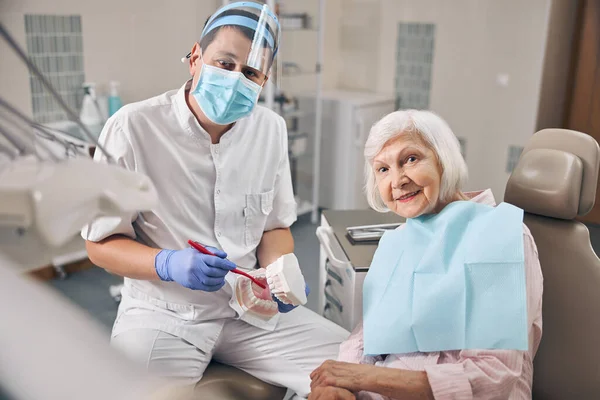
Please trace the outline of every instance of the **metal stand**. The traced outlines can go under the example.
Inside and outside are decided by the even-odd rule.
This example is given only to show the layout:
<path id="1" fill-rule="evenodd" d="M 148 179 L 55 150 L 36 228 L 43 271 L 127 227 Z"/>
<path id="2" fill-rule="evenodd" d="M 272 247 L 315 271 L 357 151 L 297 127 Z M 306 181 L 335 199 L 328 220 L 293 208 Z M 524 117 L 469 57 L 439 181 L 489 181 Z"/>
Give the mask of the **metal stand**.
<path id="1" fill-rule="evenodd" d="M 325 0 L 319 0 L 318 42 L 317 49 L 317 62 L 316 71 L 317 77 L 315 121 L 315 134 L 314 147 L 313 170 L 313 193 L 311 221 L 314 225 L 318 223 L 319 213 L 319 196 L 320 174 L 321 141 L 322 131 L 322 71 L 324 56 L 324 50 Z"/>

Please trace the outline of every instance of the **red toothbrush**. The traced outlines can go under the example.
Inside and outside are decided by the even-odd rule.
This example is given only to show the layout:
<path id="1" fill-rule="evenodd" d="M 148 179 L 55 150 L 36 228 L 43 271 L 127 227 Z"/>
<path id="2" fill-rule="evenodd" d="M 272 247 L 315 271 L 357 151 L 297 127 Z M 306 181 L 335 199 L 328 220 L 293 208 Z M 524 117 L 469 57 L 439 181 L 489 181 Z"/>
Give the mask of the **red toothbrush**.
<path id="1" fill-rule="evenodd" d="M 213 253 L 207 249 L 202 245 L 199 243 L 192 240 L 188 240 L 188 243 L 195 249 L 201 253 L 208 255 L 216 256 L 217 255 Z M 245 272 L 240 270 L 237 268 L 233 269 L 231 272 L 244 276 L 250 279 L 256 284 L 263 289 L 266 289 L 266 286 L 255 278 Z"/>

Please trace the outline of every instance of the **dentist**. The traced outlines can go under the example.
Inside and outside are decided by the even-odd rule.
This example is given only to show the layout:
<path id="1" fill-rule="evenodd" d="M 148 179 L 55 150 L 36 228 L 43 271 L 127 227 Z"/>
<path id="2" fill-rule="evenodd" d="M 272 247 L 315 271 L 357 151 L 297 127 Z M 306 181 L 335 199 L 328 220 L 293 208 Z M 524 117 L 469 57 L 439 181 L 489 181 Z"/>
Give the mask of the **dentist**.
<path id="1" fill-rule="evenodd" d="M 187 58 L 192 79 L 180 88 L 147 100 L 125 106 L 108 121 L 99 139 L 122 167 L 149 175 L 158 190 L 160 206 L 150 212 L 112 217 L 99 217 L 82 230 L 90 259 L 97 265 L 125 278 L 122 299 L 112 333 L 112 344 L 152 371 L 178 382 L 192 385 L 199 381 L 212 358 L 241 369 L 264 381 L 292 389 L 302 398 L 310 392 L 310 373 L 325 360 L 334 357 L 348 332 L 305 308 L 279 304 L 278 320 L 272 326 L 248 319 L 229 305 L 233 295 L 232 274 L 227 274 L 236 264 L 247 270 L 266 267 L 285 254 L 294 252 L 294 243 L 289 227 L 297 218 L 290 174 L 286 124 L 274 111 L 255 105 L 278 50 L 280 28 L 276 17 L 267 7 L 251 2 L 238 2 L 220 8 L 206 23 L 199 42 L 195 43 Z M 185 245 L 188 238 L 209 245 L 218 256 L 203 255 Z M 107 161 L 99 151 L 95 156 L 99 162 Z"/>

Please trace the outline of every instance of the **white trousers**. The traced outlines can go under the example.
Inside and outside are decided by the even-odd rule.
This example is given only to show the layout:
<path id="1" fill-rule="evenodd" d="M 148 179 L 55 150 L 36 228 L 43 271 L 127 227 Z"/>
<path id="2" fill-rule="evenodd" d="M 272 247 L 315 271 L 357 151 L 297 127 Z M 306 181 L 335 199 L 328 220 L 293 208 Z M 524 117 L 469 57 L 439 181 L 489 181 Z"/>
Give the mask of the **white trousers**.
<path id="1" fill-rule="evenodd" d="M 117 334 L 112 340 L 113 345 L 137 362 L 145 365 L 149 371 L 184 384 L 193 384 L 199 381 L 212 358 L 220 362 L 241 369 L 263 381 L 288 388 L 293 391 L 300 397 L 307 397 L 310 391 L 310 373 L 325 360 L 337 358 L 340 343 L 350 335 L 346 330 L 301 306 L 286 314 L 282 314 L 276 329 L 272 331 L 263 330 L 236 319 L 226 319 L 211 351 L 203 351 L 185 340 L 174 335 L 155 329 L 134 329 Z"/>

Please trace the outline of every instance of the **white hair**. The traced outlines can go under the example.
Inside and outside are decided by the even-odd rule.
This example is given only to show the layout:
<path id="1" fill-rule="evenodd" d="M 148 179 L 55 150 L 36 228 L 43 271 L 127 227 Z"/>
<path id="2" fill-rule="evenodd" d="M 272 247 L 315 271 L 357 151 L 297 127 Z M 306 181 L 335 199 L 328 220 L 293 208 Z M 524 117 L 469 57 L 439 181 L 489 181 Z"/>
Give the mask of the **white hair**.
<path id="1" fill-rule="evenodd" d="M 366 142 L 364 151 L 365 161 L 365 176 L 366 182 L 365 191 L 369 205 L 376 211 L 385 212 L 390 211 L 379 194 L 374 171 L 372 166 L 374 158 L 378 155 L 386 143 L 403 135 L 410 135 L 423 141 L 436 155 L 442 172 L 439 196 L 439 201 L 449 201 L 455 194 L 461 190 L 467 179 L 467 167 L 461 152 L 458 140 L 446 122 L 436 114 L 430 111 L 418 110 L 400 110 L 388 114 L 372 126 Z"/>

